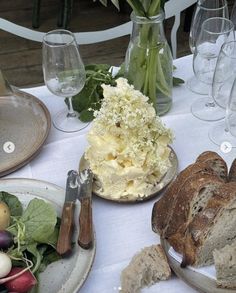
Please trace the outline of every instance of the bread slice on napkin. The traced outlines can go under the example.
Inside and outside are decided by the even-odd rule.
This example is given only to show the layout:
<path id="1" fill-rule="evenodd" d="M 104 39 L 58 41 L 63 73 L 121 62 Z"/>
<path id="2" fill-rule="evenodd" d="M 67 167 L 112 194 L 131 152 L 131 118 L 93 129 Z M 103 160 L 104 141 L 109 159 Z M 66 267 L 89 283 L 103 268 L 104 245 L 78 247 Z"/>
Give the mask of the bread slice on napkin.
<path id="1" fill-rule="evenodd" d="M 161 245 L 153 245 L 149 247 L 146 247 L 134 256 L 128 266 L 122 271 L 121 276 L 121 291 L 119 292 L 126 293 L 139 293 L 141 289 L 147 286 L 150 286 L 155 283 L 159 281 L 168 279 L 171 275 L 171 270 L 168 263 L 165 253 Z"/>
<path id="2" fill-rule="evenodd" d="M 236 241 L 234 241 L 231 245 L 227 245 L 224 247 L 220 249 L 215 249 L 213 252 L 214 262 L 216 270 L 217 284 L 218 287 L 221 287 L 231 289 L 236 289 Z"/>
<path id="3" fill-rule="evenodd" d="M 213 264 L 213 250 L 223 248 L 226 244 L 231 244 L 236 237 L 236 182 L 230 182 L 222 185 L 217 189 L 213 197 L 208 201 L 207 206 L 194 217 L 187 229 L 184 244 L 182 266 L 190 265 L 198 267 Z"/>

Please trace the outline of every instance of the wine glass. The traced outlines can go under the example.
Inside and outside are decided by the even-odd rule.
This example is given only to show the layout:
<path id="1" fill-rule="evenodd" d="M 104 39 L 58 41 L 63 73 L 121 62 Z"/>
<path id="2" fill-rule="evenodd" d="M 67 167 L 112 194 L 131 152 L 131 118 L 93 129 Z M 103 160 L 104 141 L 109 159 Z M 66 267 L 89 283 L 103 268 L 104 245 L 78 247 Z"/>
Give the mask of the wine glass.
<path id="1" fill-rule="evenodd" d="M 202 24 L 206 19 L 214 17 L 218 17 L 229 18 L 228 6 L 226 0 L 198 0 L 193 14 L 190 31 L 189 40 L 190 51 L 194 54 L 196 43 L 200 33 Z M 207 85 L 196 78 L 195 74 L 194 76 L 189 79 L 186 84 L 189 89 L 194 92 L 199 94 L 206 95 L 208 94 L 208 85 Z"/>
<path id="2" fill-rule="evenodd" d="M 84 65 L 80 56 L 77 44 L 73 33 L 69 31 L 60 29 L 47 32 L 43 39 L 43 71 L 45 83 L 49 90 L 54 94 L 68 99 L 68 109 L 64 109 L 53 116 L 53 125 L 59 130 L 66 132 L 76 132 L 86 127 L 89 123 L 84 123 L 79 120 L 79 114 L 73 110 L 72 101 L 72 97 L 81 91 L 85 84 L 86 75 Z"/>
<path id="3" fill-rule="evenodd" d="M 206 83 L 209 87 L 209 91 L 208 98 L 206 97 L 197 100 L 192 104 L 191 109 L 192 114 L 196 117 L 202 120 L 209 121 L 214 121 L 219 120 L 223 118 L 225 113 L 222 109 L 215 104 L 213 98 L 211 97 L 212 85 L 213 77 L 216 65 L 217 60 L 221 47 L 225 42 L 230 40 L 234 40 L 234 26 L 232 22 L 228 19 L 220 17 L 216 17 L 207 19 L 203 22 L 201 31 L 197 40 L 194 55 L 193 62 L 193 66 L 194 72 L 196 76 L 201 82 Z"/>
<path id="4" fill-rule="evenodd" d="M 226 111 L 226 120 L 227 128 L 231 136 L 231 145 L 232 147 L 236 147 L 236 79 L 235 79 L 232 87 L 229 100 L 227 104 Z"/>
<path id="5" fill-rule="evenodd" d="M 236 3 L 235 1 L 233 7 L 231 11 L 230 20 L 234 23 L 235 29 L 236 27 Z"/>
<path id="6" fill-rule="evenodd" d="M 221 49 L 218 57 L 214 74 L 213 78 L 212 89 L 212 96 L 216 104 L 222 108 L 226 110 L 232 86 L 236 77 L 236 41 L 232 41 L 224 43 Z M 236 138 L 230 134 L 228 125 L 232 126 L 231 122 L 227 124 L 227 118 L 226 121 L 220 121 L 210 129 L 208 134 L 211 141 L 217 145 L 221 146 L 222 143 L 226 142 L 230 142 L 231 146 L 236 147 Z M 231 106 L 228 106 L 228 110 L 232 108 Z"/>

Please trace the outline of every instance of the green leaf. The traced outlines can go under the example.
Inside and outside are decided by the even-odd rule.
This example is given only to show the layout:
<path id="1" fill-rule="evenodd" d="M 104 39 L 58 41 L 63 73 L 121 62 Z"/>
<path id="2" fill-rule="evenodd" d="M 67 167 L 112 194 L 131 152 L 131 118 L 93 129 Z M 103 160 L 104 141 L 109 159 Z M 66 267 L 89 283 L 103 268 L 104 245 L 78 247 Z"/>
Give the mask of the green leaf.
<path id="1" fill-rule="evenodd" d="M 54 231 L 55 226 L 57 221 L 57 217 L 56 212 L 54 208 L 51 204 L 44 201 L 40 199 L 34 198 L 28 205 L 21 218 L 21 220 L 25 226 L 25 239 L 30 242 L 37 241 L 35 242 L 47 243 L 47 239 L 51 236 Z"/>
<path id="2" fill-rule="evenodd" d="M 0 194 L 0 201 L 1 201 L 5 202 L 8 206 L 10 210 L 11 216 L 21 216 L 23 211 L 22 205 L 18 198 L 14 195 L 11 194 L 7 192 L 1 191 Z"/>
<path id="3" fill-rule="evenodd" d="M 111 1 L 118 10 L 120 10 L 119 1 L 120 0 L 111 0 Z"/>
<path id="4" fill-rule="evenodd" d="M 127 0 L 127 2 L 131 7 L 136 15 L 146 17 L 147 15 L 147 14 L 143 5 L 141 1 L 142 0 Z"/>
<path id="5" fill-rule="evenodd" d="M 80 114 L 80 120 L 83 122 L 88 122 L 92 121 L 94 117 L 93 115 L 93 111 L 91 111 L 87 109 L 85 110 L 83 110 Z"/>
<path id="6" fill-rule="evenodd" d="M 185 83 L 185 81 L 183 79 L 176 77 L 173 76 L 173 86 L 178 86 Z"/>
<path id="7" fill-rule="evenodd" d="M 91 70 L 92 71 L 97 71 L 99 70 L 104 71 L 108 71 L 110 69 L 111 65 L 107 64 L 89 64 L 85 66 L 85 70 L 87 71 Z"/>

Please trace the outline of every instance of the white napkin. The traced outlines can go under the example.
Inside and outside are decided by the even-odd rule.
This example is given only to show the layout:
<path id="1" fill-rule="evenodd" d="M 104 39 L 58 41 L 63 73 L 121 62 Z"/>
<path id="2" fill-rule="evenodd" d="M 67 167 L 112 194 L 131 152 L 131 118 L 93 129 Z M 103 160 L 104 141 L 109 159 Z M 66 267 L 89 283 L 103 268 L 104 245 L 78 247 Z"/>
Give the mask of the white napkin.
<path id="1" fill-rule="evenodd" d="M 209 266 L 207 266 L 199 268 L 191 267 L 193 266 L 188 266 L 188 270 L 189 269 L 196 272 L 201 274 L 214 280 L 216 280 L 216 273 L 215 266 L 213 265 Z M 181 255 L 175 251 L 171 246 L 168 252 L 169 254 L 169 255 L 173 257 L 177 262 L 181 263 L 182 261 L 182 255 Z"/>

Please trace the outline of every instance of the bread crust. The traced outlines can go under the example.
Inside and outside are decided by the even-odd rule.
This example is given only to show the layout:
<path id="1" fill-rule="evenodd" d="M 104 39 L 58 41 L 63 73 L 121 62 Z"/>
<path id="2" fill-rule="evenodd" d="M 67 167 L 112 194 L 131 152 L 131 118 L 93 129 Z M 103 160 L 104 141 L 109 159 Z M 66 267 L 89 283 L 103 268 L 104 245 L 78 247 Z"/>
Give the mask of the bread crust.
<path id="1" fill-rule="evenodd" d="M 168 224 L 172 216 L 174 210 L 175 204 L 178 194 L 185 182 L 190 177 L 198 173 L 205 173 L 212 174 L 213 171 L 209 168 L 207 164 L 203 163 L 195 163 L 190 165 L 180 172 L 176 178 L 172 183 L 166 190 L 164 195 L 154 205 L 152 211 L 152 228 L 154 232 L 158 233 L 161 237 L 165 237 L 165 232 L 168 226 Z"/>
<path id="2" fill-rule="evenodd" d="M 206 151 L 202 153 L 197 157 L 196 162 L 203 162 L 207 164 L 212 169 L 217 173 L 218 173 L 219 177 L 223 179 L 226 183 L 228 180 L 228 168 L 226 163 L 222 157 L 217 153 L 212 151 Z M 222 170 L 217 170 L 220 168 Z"/>
<path id="3" fill-rule="evenodd" d="M 236 160 L 235 158 L 231 165 L 229 172 L 229 181 L 232 182 L 236 182 Z"/>
<path id="4" fill-rule="evenodd" d="M 198 259 L 198 253 L 199 249 L 203 246 L 207 238 L 210 234 L 213 227 L 224 212 L 228 206 L 228 210 L 236 199 L 236 182 L 229 182 L 221 185 L 214 195 L 208 202 L 206 207 L 194 217 L 192 221 L 188 226 L 185 236 L 184 246 L 183 251 L 183 260 L 181 266 L 184 267 L 188 265 L 197 266 L 202 266 Z M 226 239 L 226 244 L 230 243 L 230 239 Z M 212 247 L 212 252 L 214 248 L 222 248 L 220 247 Z M 208 256 L 211 257 L 213 263 L 213 255 Z"/>
<path id="5" fill-rule="evenodd" d="M 197 213 L 206 206 L 209 199 L 214 194 L 214 190 L 218 188 L 223 184 L 224 184 L 222 180 L 215 175 L 200 172 L 193 175 L 187 179 L 179 192 L 173 212 L 173 216 L 169 222 L 169 224 L 165 232 L 165 237 L 173 248 L 178 252 L 182 254 L 183 250 L 184 240 L 187 227 Z"/>
<path id="6" fill-rule="evenodd" d="M 178 194 L 187 180 L 192 176 L 197 173 L 208 174 L 214 174 L 221 178 L 225 183 L 227 180 L 227 171 L 228 173 L 227 165 L 223 159 L 215 152 L 210 151 L 206 151 L 201 154 L 197 157 L 196 162 L 190 165 L 180 172 L 176 179 L 172 183 L 166 190 L 164 195 L 154 204 L 152 212 L 152 228 L 154 232 L 158 233 L 161 237 L 165 238 L 166 232 L 169 226 L 170 219 L 172 218 L 175 207 Z"/>

